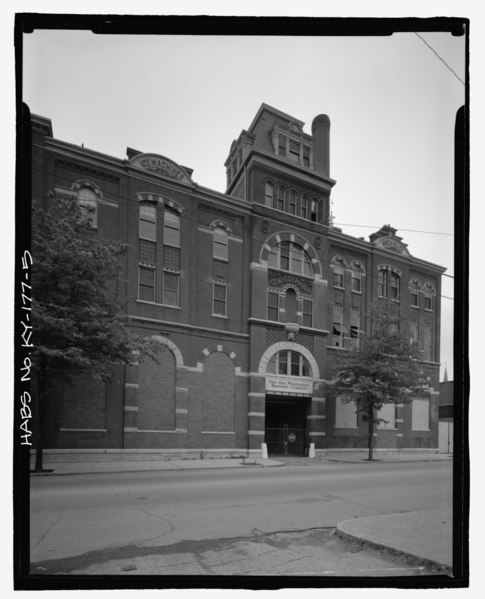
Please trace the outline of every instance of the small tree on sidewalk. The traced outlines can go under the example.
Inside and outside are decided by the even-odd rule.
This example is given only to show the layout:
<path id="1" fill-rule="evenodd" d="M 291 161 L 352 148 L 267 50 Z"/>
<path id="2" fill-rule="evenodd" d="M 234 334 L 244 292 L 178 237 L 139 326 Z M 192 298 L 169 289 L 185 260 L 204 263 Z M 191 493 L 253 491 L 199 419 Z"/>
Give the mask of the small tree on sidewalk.
<path id="1" fill-rule="evenodd" d="M 119 259 L 127 250 L 127 246 L 116 241 L 100 240 L 91 226 L 92 216 L 71 199 L 54 197 L 49 200 L 48 210 L 34 206 L 32 213 L 32 311 L 33 333 L 32 369 L 37 410 L 36 429 L 36 452 L 35 471 L 42 471 L 47 396 L 54 383 L 70 383 L 73 377 L 80 375 L 109 381 L 112 364 L 134 364 L 145 354 L 153 355 L 156 349 L 156 341 L 134 334 L 128 325 L 129 319 L 122 303 L 116 293 L 117 280 L 121 267 Z"/>
<path id="2" fill-rule="evenodd" d="M 346 352 L 340 357 L 330 389 L 330 395 L 335 398 L 339 397 L 345 402 L 354 403 L 357 412 L 368 425 L 368 460 L 373 460 L 374 437 L 375 426 L 386 421 L 377 414 L 385 404 L 409 403 L 417 396 L 427 395 L 427 382 L 422 373 L 417 354 L 417 349 L 408 336 L 402 332 L 403 320 L 393 304 L 378 300 L 371 308 L 370 318 L 371 324 L 371 335 L 362 335 L 359 347 Z"/>

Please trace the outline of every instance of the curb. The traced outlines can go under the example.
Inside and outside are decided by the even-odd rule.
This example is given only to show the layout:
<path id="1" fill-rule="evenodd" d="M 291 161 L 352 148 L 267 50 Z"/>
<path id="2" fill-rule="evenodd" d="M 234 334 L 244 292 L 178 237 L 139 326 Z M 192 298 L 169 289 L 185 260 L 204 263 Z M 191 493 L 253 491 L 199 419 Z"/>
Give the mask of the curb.
<path id="1" fill-rule="evenodd" d="M 438 458 L 403 459 L 374 459 L 370 461 L 366 458 L 358 459 L 349 459 L 327 458 L 323 458 L 323 461 L 341 463 L 376 463 L 374 462 L 383 463 L 407 463 L 430 462 L 442 462 L 447 460 Z"/>
<path id="2" fill-rule="evenodd" d="M 373 541 L 368 540 L 362 537 L 349 533 L 340 529 L 339 527 L 341 523 L 338 523 L 336 529 L 336 534 L 341 538 L 355 542 L 356 541 L 363 545 L 373 548 L 373 549 L 390 551 L 394 554 L 414 561 L 418 561 L 426 567 L 440 570 L 444 575 L 452 576 L 453 572 L 452 566 L 435 561 L 428 558 L 424 558 L 408 552 L 394 548 L 394 547 Z"/>
<path id="3" fill-rule="evenodd" d="M 151 468 L 150 467 L 144 468 L 131 469 L 128 467 L 125 469 L 117 469 L 73 471 L 58 471 L 54 468 L 47 468 L 41 472 L 29 471 L 30 476 L 60 476 L 108 474 L 147 472 L 165 472 L 184 471 L 209 470 L 234 469 L 242 467 L 250 467 L 268 468 L 284 466 L 284 463 L 275 461 L 276 463 L 269 464 L 253 463 L 241 463 L 214 467 L 208 466 L 204 467 L 198 466 L 191 467 Z"/>

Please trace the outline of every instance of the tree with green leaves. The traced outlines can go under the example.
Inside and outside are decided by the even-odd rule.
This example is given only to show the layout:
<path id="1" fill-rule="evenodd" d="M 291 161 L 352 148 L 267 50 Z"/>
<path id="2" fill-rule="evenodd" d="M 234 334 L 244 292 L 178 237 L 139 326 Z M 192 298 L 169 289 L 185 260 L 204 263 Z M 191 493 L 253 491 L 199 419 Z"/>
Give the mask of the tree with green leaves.
<path id="1" fill-rule="evenodd" d="M 106 381 L 110 379 L 113 364 L 135 364 L 144 354 L 155 355 L 156 341 L 135 334 L 130 327 L 123 301 L 118 297 L 117 287 L 121 264 L 120 259 L 128 248 L 120 242 L 99 239 L 91 225 L 92 215 L 89 208 L 81 208 L 75 200 L 55 196 L 49 199 L 47 209 L 33 206 L 31 248 L 32 260 L 32 312 L 33 334 L 32 367 L 35 397 L 37 405 L 35 471 L 43 470 L 42 455 L 47 411 L 45 407 L 47 395 L 55 384 L 70 383 L 75 376 L 85 376 Z"/>
<path id="2" fill-rule="evenodd" d="M 422 397 L 427 394 L 428 383 L 424 376 L 419 362 L 417 348 L 403 329 L 404 321 L 399 315 L 398 308 L 393 303 L 379 300 L 371 306 L 370 316 L 371 330 L 369 335 L 361 334 L 359 347 L 347 351 L 341 355 L 328 394 L 335 398 L 340 397 L 344 402 L 355 403 L 357 412 L 368 425 L 368 460 L 373 460 L 374 435 L 375 426 L 386 421 L 378 416 L 379 410 L 386 404 L 408 403 L 418 396 Z"/>

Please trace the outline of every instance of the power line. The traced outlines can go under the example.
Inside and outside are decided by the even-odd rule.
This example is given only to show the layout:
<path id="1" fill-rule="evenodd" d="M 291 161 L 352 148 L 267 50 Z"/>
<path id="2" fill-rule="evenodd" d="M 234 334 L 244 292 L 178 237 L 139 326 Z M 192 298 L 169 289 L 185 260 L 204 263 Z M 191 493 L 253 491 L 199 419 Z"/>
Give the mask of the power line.
<path id="1" fill-rule="evenodd" d="M 454 234 L 450 233 L 438 232 L 418 230 L 406 229 L 398 228 L 399 231 L 419 233 L 448 236 L 454 236 Z M 379 226 L 365 225 L 352 224 L 346 223 L 334 223 L 335 225 L 342 226 L 357 227 L 366 228 L 379 229 Z"/>
<path id="2" fill-rule="evenodd" d="M 439 60 L 443 62 L 443 63 L 454 75 L 464 86 L 466 84 L 465 83 L 457 74 L 447 63 L 432 47 L 426 40 L 421 37 L 418 33 L 414 32 L 417 37 L 422 40 L 425 45 L 437 56 Z"/>
<path id="3" fill-rule="evenodd" d="M 139 201 L 123 194 L 118 194 L 119 204 L 138 206 L 140 205 Z M 240 237 L 244 239 L 248 239 L 250 241 L 256 241 L 265 244 L 267 237 L 261 237 L 257 234 L 253 236 L 248 236 L 241 232 Z M 183 214 L 180 219 L 199 225 L 200 221 Z M 71 178 L 60 175 L 56 179 L 66 182 L 72 182 Z M 365 227 L 377 229 L 380 227 L 373 227 L 369 225 L 345 225 L 338 223 L 343 226 Z M 332 262 L 329 260 L 325 260 L 323 257 L 319 259 L 322 265 L 323 264 L 331 266 Z M 35 167 L 31 169 L 39 173 L 45 172 L 43 170 Z M 453 276 L 442 273 L 442 276 L 447 276 L 451 278 L 455 278 Z M 414 230 L 398 229 L 401 231 L 412 231 Z M 438 234 L 449 235 L 444 233 L 436 233 Z M 426 233 L 423 231 L 415 231 L 417 232 Z M 450 300 L 454 298 L 446 298 Z M 286 215 L 290 214 L 285 212 Z M 310 223 L 312 221 L 306 221 Z M 446 297 L 445 295 L 440 297 Z"/>

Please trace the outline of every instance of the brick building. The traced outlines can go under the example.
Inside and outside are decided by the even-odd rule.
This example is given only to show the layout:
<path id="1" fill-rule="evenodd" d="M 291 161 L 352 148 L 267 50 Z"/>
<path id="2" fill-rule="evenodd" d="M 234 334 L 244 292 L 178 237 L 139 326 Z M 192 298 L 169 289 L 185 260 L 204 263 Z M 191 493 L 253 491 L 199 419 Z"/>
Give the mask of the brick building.
<path id="1" fill-rule="evenodd" d="M 46 202 L 50 192 L 60 194 L 96 208 L 94 226 L 102 238 L 122 239 L 130 245 L 124 261 L 124 295 L 129 298 L 127 308 L 133 326 L 140 334 L 158 337 L 162 345 L 158 363 L 146 361 L 136 367 L 116 368 L 111 383 L 80 381 L 73 387 L 52 391 L 50 398 L 49 448 L 157 449 L 166 454 L 250 455 L 259 453 L 265 441 L 271 453 L 284 450 L 303 455 L 313 442 L 317 453 L 334 448 L 366 447 L 366 424 L 357 419 L 354 406 L 326 399 L 325 388 L 339 354 L 358 342 L 361 332 L 370 332 L 366 309 L 377 296 L 397 302 L 408 320 L 411 334 L 422 350 L 422 365 L 431 385 L 431 399 L 385 408 L 386 425 L 377 430 L 377 448 L 438 448 L 439 351 L 441 267 L 412 256 L 394 227 L 386 225 L 366 239 L 350 237 L 331 224 L 330 197 L 335 181 L 330 178 L 330 120 L 325 114 L 313 119 L 311 134 L 303 131 L 304 123 L 263 103 L 250 125 L 231 145 L 227 163 L 227 190 L 223 194 L 196 184 L 192 170 L 164 156 L 127 149 L 126 160 L 54 139 L 50 120 L 32 115 L 33 160 L 32 201 Z"/>

